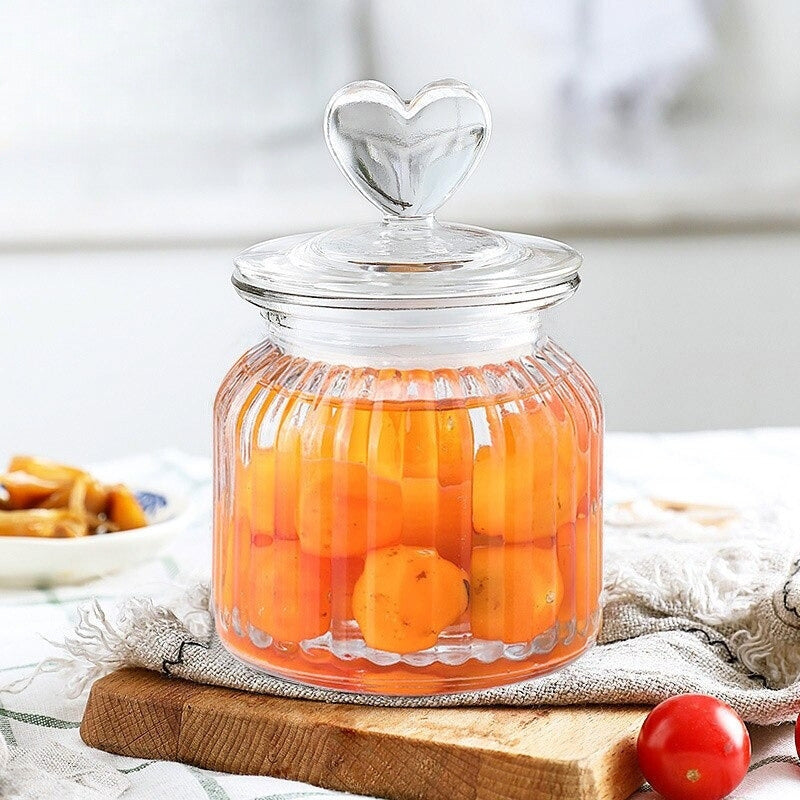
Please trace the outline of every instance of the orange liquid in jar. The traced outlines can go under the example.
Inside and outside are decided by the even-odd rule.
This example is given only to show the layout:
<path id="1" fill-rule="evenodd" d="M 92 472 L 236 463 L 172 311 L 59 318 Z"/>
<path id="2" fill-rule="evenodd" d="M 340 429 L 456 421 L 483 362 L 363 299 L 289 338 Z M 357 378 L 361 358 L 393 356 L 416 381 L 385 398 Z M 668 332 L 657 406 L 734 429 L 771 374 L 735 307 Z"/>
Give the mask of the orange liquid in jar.
<path id="1" fill-rule="evenodd" d="M 244 356 L 229 374 L 217 398 L 214 602 L 219 634 L 230 651 L 273 674 L 328 687 L 385 694 L 428 694 L 500 685 L 547 672 L 577 657 L 593 640 L 598 629 L 601 580 L 601 470 L 602 412 L 597 391 L 578 365 L 549 342 L 532 355 L 498 365 L 435 370 L 389 370 L 327 366 L 284 354 L 265 343 Z"/>

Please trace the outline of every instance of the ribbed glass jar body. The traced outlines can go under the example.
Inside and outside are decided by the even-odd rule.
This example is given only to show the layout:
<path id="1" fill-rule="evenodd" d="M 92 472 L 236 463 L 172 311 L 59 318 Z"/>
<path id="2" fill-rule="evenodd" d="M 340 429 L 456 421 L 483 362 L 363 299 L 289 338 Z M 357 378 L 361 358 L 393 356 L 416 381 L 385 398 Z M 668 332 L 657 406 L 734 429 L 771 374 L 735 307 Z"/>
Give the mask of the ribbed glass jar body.
<path id="1" fill-rule="evenodd" d="M 270 339 L 248 351 L 232 368 L 218 393 L 215 409 L 215 502 L 214 603 L 218 632 L 229 651 L 267 672 L 306 683 L 351 691 L 391 695 L 424 695 L 496 686 L 552 671 L 581 654 L 595 640 L 600 619 L 602 502 L 601 493 L 603 415 L 599 394 L 584 370 L 550 339 L 538 336 L 522 353 L 499 363 L 441 367 L 343 366 L 289 353 Z"/>

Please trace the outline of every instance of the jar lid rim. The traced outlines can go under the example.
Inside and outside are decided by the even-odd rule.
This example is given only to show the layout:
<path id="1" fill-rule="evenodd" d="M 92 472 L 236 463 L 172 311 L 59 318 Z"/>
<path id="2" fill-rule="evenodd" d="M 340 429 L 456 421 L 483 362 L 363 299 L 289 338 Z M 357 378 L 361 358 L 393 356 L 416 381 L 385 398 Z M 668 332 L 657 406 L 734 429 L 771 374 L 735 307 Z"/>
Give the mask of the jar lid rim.
<path id="1" fill-rule="evenodd" d="M 561 242 L 527 234 L 496 232 L 473 227 L 437 223 L 433 234 L 419 238 L 422 246 L 399 261 L 386 244 L 386 227 L 376 224 L 275 238 L 252 246 L 235 257 L 232 283 L 244 299 L 266 309 L 278 305 L 317 305 L 326 307 L 356 309 L 407 309 L 491 306 L 525 303 L 536 309 L 551 306 L 574 294 L 579 282 L 578 271 L 583 260 L 579 253 Z M 476 243 L 470 252 L 437 256 L 436 249 L 443 241 L 471 238 Z M 342 244 L 362 243 L 349 254 Z M 397 231 L 388 234 L 390 241 Z"/>
<path id="2" fill-rule="evenodd" d="M 527 235 L 497 232 L 482 228 L 436 221 L 435 212 L 461 187 L 474 170 L 490 139 L 492 116 L 482 95 L 462 81 L 443 79 L 424 86 L 411 100 L 403 100 L 392 88 L 373 80 L 348 84 L 333 95 L 325 112 L 324 135 L 333 159 L 349 183 L 384 214 L 382 222 L 265 241 L 246 250 L 234 260 L 233 284 L 244 298 L 267 308 L 272 302 L 326 305 L 332 307 L 390 309 L 495 305 L 523 302 L 549 306 L 565 298 L 576 289 L 581 256 L 563 243 Z"/>

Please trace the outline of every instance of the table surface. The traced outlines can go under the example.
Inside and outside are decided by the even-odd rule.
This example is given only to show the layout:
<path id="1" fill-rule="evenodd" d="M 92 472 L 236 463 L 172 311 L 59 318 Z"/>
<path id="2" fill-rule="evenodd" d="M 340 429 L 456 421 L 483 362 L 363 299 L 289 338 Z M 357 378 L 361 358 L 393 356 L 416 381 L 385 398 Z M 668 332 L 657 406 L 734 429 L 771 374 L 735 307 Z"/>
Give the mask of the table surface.
<path id="1" fill-rule="evenodd" d="M 191 458 L 176 452 L 164 452 L 103 464 L 104 473 L 142 485 L 154 485 L 192 495 L 192 511 L 188 525 L 157 560 L 82 586 L 35 590 L 0 590 L 0 687 L 31 675 L 41 659 L 61 654 L 51 642 L 62 640 L 73 628 L 81 606 L 95 598 L 106 608 L 112 609 L 117 599 L 133 593 L 163 596 L 210 573 L 210 466 L 206 460 Z M 668 434 L 608 434 L 606 447 L 605 492 L 607 504 L 640 497 L 659 497 L 692 502 L 720 503 L 754 507 L 772 503 L 797 504 L 797 487 L 800 483 L 800 432 L 799 428 Z M 78 730 L 87 693 L 68 698 L 62 674 L 41 674 L 20 692 L 0 694 L 0 731 L 9 745 L 30 748 L 52 740 L 79 753 L 96 758 L 127 777 L 132 786 L 124 795 L 125 800 L 191 799 L 234 800 L 298 800 L 345 796 L 276 778 L 223 775 L 169 762 L 146 762 L 92 751 L 82 743 Z M 782 800 L 800 792 L 800 762 L 796 757 L 791 724 L 768 728 L 751 728 L 754 750 L 752 770 L 734 795 L 739 800 Z M 655 797 L 643 791 L 636 798 Z"/>

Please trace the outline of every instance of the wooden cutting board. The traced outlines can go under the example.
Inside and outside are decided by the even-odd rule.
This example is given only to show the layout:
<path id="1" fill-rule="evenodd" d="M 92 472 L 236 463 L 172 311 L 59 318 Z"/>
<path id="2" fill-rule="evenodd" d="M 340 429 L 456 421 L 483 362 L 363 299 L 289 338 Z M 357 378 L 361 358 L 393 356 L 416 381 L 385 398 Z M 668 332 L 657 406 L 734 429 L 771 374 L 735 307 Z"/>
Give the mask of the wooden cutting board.
<path id="1" fill-rule="evenodd" d="M 400 709 L 382 708 L 284 699 L 194 684 L 148 671 L 123 669 L 97 681 L 92 688 L 80 731 L 87 745 L 127 756 L 178 761 L 217 771 L 277 776 L 337 790 L 401 800 L 624 800 L 642 783 L 635 756 L 635 740 L 647 710 L 641 707 Z"/>

